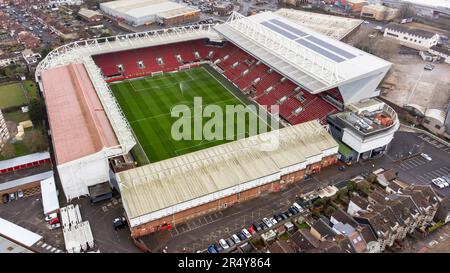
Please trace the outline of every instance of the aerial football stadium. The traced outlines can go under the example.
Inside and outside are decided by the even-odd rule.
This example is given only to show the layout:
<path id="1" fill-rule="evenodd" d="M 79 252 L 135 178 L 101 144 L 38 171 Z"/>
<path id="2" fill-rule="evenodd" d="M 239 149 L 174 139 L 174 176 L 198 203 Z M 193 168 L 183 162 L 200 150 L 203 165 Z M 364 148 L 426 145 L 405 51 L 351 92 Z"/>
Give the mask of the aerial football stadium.
<path id="1" fill-rule="evenodd" d="M 223 209 L 268 192 L 276 192 L 293 183 L 300 183 L 305 177 L 337 162 L 339 145 L 328 129 L 328 117 L 345 112 L 348 107 L 365 99 L 378 96 L 377 87 L 391 67 L 391 63 L 339 41 L 360 24 L 359 20 L 340 18 L 305 17 L 299 12 L 282 9 L 276 12 L 263 12 L 247 17 L 234 12 L 225 23 L 193 25 L 74 42 L 53 50 L 38 66 L 36 76 L 46 102 L 58 174 L 67 200 L 90 194 L 89 186 L 113 180 L 117 182 L 132 236 L 136 238 L 147 235 L 169 225 L 176 225 L 196 216 Z M 241 138 L 236 135 L 234 140 L 205 141 L 178 141 L 171 138 L 170 129 L 175 119 L 170 114 L 173 107 L 182 103 L 192 108 L 195 97 L 201 97 L 203 105 L 243 105 L 278 106 L 278 113 L 266 111 L 276 119 L 280 129 L 267 128 L 266 132 Z M 134 168 L 113 172 L 110 167 L 111 159 L 126 155 L 132 157 L 136 163 Z M 263 149 L 264 139 L 278 138 L 277 148 L 272 150 Z M 392 114 L 393 123 L 382 129 L 391 133 L 399 127 L 396 115 Z M 346 26 L 342 32 L 322 28 L 325 23 L 331 26 Z M 375 139 L 368 131 L 365 136 L 370 140 Z"/>

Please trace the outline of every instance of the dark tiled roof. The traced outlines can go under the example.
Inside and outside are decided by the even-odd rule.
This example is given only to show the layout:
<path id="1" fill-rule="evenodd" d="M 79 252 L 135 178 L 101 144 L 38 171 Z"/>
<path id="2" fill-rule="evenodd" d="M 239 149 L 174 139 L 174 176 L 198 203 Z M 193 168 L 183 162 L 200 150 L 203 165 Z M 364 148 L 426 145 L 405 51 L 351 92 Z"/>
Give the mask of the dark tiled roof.
<path id="1" fill-rule="evenodd" d="M 403 32 L 408 33 L 412 35 L 428 38 L 434 37 L 435 33 L 428 31 L 422 29 L 412 28 L 402 25 L 394 23 L 389 23 L 391 24 L 386 25 L 386 28 L 392 29 L 397 31 L 399 32 Z"/>
<path id="2" fill-rule="evenodd" d="M 376 241 L 377 239 L 376 235 L 373 232 L 369 226 L 362 226 L 361 230 L 360 231 L 362 236 L 366 242 L 367 243 L 372 241 Z"/>
<path id="3" fill-rule="evenodd" d="M 336 220 L 345 224 L 348 224 L 354 227 L 358 226 L 358 224 L 349 214 L 342 210 L 343 209 L 338 208 L 331 216 L 336 219 Z"/>
<path id="4" fill-rule="evenodd" d="M 312 227 L 313 228 L 323 237 L 329 238 L 333 238 L 336 234 L 332 229 L 323 219 L 320 219 L 314 223 Z"/>
<path id="5" fill-rule="evenodd" d="M 308 231 L 302 230 L 298 230 L 298 231 L 294 233 L 291 237 L 291 241 L 295 243 L 297 245 L 301 252 L 305 252 L 315 248 L 319 245 L 319 241 L 311 235 Z"/>
<path id="6" fill-rule="evenodd" d="M 357 195 L 353 195 L 350 200 L 352 202 L 358 206 L 363 209 L 367 209 L 367 208 L 369 205 L 368 201 L 365 199 Z"/>

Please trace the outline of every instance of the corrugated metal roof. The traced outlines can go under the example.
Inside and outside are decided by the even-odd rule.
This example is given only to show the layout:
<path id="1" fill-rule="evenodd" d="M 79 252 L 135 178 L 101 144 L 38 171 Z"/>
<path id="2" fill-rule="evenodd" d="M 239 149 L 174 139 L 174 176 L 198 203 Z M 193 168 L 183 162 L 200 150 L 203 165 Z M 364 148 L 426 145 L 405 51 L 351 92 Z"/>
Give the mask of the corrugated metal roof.
<path id="1" fill-rule="evenodd" d="M 260 178 L 279 173 L 282 168 L 305 162 L 307 158 L 320 154 L 326 150 L 335 148 L 339 146 L 318 121 L 312 121 L 243 139 L 158 162 L 126 171 L 117 174 L 125 210 L 130 218 L 134 218 L 225 189 Z M 264 151 L 260 148 L 267 144 L 266 140 L 270 137 L 276 138 L 279 133 L 279 146 L 273 151 Z"/>
<path id="2" fill-rule="evenodd" d="M 31 247 L 32 246 L 42 239 L 42 236 L 28 230 L 24 228 L 6 220 L 2 218 L 0 218 L 0 235 L 1 235 L 7 238 L 15 241 L 27 247 Z"/>
<path id="3" fill-rule="evenodd" d="M 14 158 L 7 160 L 0 161 L 0 170 L 14 167 L 34 162 L 47 159 L 50 159 L 50 154 L 47 152 L 43 152 L 41 153 L 36 153 L 19 157 Z"/>

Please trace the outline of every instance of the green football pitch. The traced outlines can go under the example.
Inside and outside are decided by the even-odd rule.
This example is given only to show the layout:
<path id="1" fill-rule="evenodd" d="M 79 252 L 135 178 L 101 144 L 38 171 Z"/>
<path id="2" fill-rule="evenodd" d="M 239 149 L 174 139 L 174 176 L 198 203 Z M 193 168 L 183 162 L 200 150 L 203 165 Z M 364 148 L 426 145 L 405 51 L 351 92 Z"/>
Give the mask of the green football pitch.
<path id="1" fill-rule="evenodd" d="M 172 107 L 179 105 L 186 105 L 190 110 L 191 130 L 194 131 L 195 122 L 199 120 L 194 118 L 194 97 L 201 97 L 203 108 L 208 105 L 216 105 L 223 109 L 228 105 L 246 105 L 245 98 L 240 98 L 231 91 L 232 87 L 219 75 L 214 75 L 215 70 L 210 72 L 207 68 L 200 67 L 173 73 L 167 73 L 155 76 L 123 81 L 110 84 L 111 89 L 130 124 L 139 143 L 132 151 L 137 162 L 141 165 L 166 159 L 232 141 L 227 139 L 199 140 L 175 140 L 171 133 L 173 124 L 180 118 L 171 116 Z M 239 136 L 236 124 L 238 119 L 235 113 L 234 118 L 234 129 L 228 133 L 225 126 L 216 129 L 223 130 L 223 136 L 234 136 L 233 140 L 244 137 L 241 132 Z M 246 125 L 251 118 L 256 119 L 258 115 L 254 112 L 247 114 L 245 121 Z M 200 120 L 203 126 L 210 118 L 205 117 Z M 248 137 L 248 126 L 246 126 L 244 135 Z M 224 114 L 223 121 L 230 117 Z M 263 121 L 268 130 L 270 130 L 269 125 Z"/>

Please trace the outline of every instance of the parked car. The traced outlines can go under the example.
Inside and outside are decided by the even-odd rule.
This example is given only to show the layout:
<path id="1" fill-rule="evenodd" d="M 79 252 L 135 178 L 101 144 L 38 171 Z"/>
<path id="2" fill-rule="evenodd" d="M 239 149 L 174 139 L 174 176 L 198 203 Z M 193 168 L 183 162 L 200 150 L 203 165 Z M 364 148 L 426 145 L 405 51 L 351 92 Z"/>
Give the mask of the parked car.
<path id="1" fill-rule="evenodd" d="M 53 230 L 57 229 L 61 227 L 61 224 L 59 223 L 54 224 L 50 225 L 49 229 Z"/>
<path id="2" fill-rule="evenodd" d="M 429 161 L 432 161 L 432 158 L 428 155 L 424 153 L 419 154 L 425 159 Z"/>
<path id="3" fill-rule="evenodd" d="M 208 253 L 218 253 L 214 246 L 215 245 L 209 245 L 207 249 Z"/>
<path id="4" fill-rule="evenodd" d="M 425 70 L 429 70 L 430 71 L 434 69 L 434 65 L 430 64 L 426 64 L 424 67 Z"/>
<path id="5" fill-rule="evenodd" d="M 242 232 L 245 236 L 247 239 L 251 237 L 252 235 L 248 230 L 244 228 L 242 231 Z"/>
<path id="6" fill-rule="evenodd" d="M 235 244 L 241 243 L 240 242 L 241 240 L 240 239 L 236 234 L 233 234 L 231 238 L 232 238 Z"/>
<path id="7" fill-rule="evenodd" d="M 262 220 L 265 225 L 269 228 L 273 226 L 273 223 L 271 221 L 270 222 L 268 218 L 264 217 Z"/>
<path id="8" fill-rule="evenodd" d="M 284 220 L 288 219 L 288 215 L 285 213 L 281 213 L 281 216 L 283 219 Z"/>
<path id="9" fill-rule="evenodd" d="M 246 235 L 242 232 L 239 232 L 237 235 L 241 241 L 246 240 L 247 239 Z M 251 237 L 251 234 L 250 235 Z"/>
<path id="10" fill-rule="evenodd" d="M 339 166 L 338 169 L 339 171 L 343 171 L 347 168 L 346 167 L 342 165 L 343 166 Z"/>
<path id="11" fill-rule="evenodd" d="M 255 234 L 256 232 L 255 228 L 252 226 L 251 225 L 248 229 L 248 231 L 250 234 L 251 235 Z M 248 234 L 244 234 L 248 237 L 246 238 L 250 238 L 246 235 Z"/>
<path id="12" fill-rule="evenodd" d="M 446 187 L 448 187 L 450 184 L 446 181 L 447 180 L 443 178 L 445 177 L 439 177 L 435 179 L 438 179 L 441 183 L 442 184 Z"/>
<path id="13" fill-rule="evenodd" d="M 115 218 L 113 221 L 113 226 L 115 230 L 124 228 L 125 227 L 128 225 L 126 220 L 125 217 L 118 217 L 120 218 Z"/>
<path id="14" fill-rule="evenodd" d="M 225 240 L 226 242 L 229 246 L 229 247 L 233 247 L 235 245 L 234 241 L 230 238 L 228 238 Z"/>
<path id="15" fill-rule="evenodd" d="M 274 226 L 275 225 L 279 222 L 276 220 L 272 217 L 273 218 L 269 218 L 269 222 L 270 220 Z"/>
<path id="16" fill-rule="evenodd" d="M 289 210 L 284 213 L 288 218 L 292 216 L 293 215 Z"/>
<path id="17" fill-rule="evenodd" d="M 281 214 L 276 214 L 274 215 L 273 215 L 277 222 L 278 221 L 279 222 L 283 220 L 283 216 L 282 218 Z"/>
<path id="18" fill-rule="evenodd" d="M 215 243 L 217 244 L 214 244 L 214 246 L 217 252 L 222 252 L 223 251 L 223 247 L 219 244 Z"/>
<path id="19" fill-rule="evenodd" d="M 225 250 L 229 248 L 229 246 L 225 240 L 224 239 L 220 239 L 219 242 L 220 246 Z"/>
<path id="20" fill-rule="evenodd" d="M 439 188 L 443 189 L 444 188 L 446 187 L 437 180 L 433 179 L 432 182 L 433 184 Z"/>
<path id="21" fill-rule="evenodd" d="M 253 229 L 257 232 L 260 232 L 262 229 L 258 223 L 253 223 L 252 225 Z"/>
<path id="22" fill-rule="evenodd" d="M 11 201 L 16 200 L 16 193 L 10 193 L 9 196 L 9 200 Z"/>
<path id="23" fill-rule="evenodd" d="M 299 213 L 299 211 L 294 207 L 290 207 L 289 210 L 293 215 L 295 215 Z"/>
<path id="24" fill-rule="evenodd" d="M 18 199 L 19 198 L 23 198 L 24 196 L 24 194 L 22 190 L 20 188 L 17 192 Z"/>
<path id="25" fill-rule="evenodd" d="M 58 217 L 51 219 L 49 222 L 50 225 L 56 224 L 61 222 L 60 221 Z"/>
<path id="26" fill-rule="evenodd" d="M 50 214 L 45 217 L 45 221 L 48 222 L 49 222 L 53 219 L 58 217 L 58 214 L 56 213 L 52 213 Z"/>
<path id="27" fill-rule="evenodd" d="M 303 212 L 304 210 L 298 203 L 294 202 L 293 205 L 296 209 L 297 207 L 297 209 L 299 212 Z"/>
<path id="28" fill-rule="evenodd" d="M 262 231 L 268 229 L 268 227 L 264 222 L 260 222 L 262 223 L 259 223 L 259 227 L 260 226 Z"/>
<path id="29" fill-rule="evenodd" d="M 3 204 L 5 204 L 9 202 L 9 195 L 7 194 L 3 194 L 2 199 Z"/>

